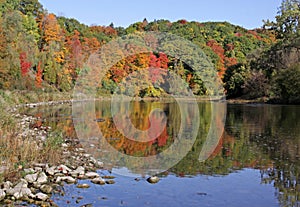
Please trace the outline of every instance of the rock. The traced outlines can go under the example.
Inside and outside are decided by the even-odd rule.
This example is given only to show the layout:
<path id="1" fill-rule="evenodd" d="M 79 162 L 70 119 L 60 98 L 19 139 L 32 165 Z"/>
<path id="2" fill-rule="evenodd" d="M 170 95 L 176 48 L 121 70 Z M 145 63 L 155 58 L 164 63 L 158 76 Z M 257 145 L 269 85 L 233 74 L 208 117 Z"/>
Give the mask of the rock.
<path id="1" fill-rule="evenodd" d="M 95 178 L 90 181 L 95 184 L 104 185 L 105 184 L 105 180 L 101 179 L 103 178 L 97 177 L 99 178 Z"/>
<path id="2" fill-rule="evenodd" d="M 24 177 L 25 180 L 29 183 L 35 183 L 33 182 L 37 181 L 38 175 L 38 173 L 34 173 L 36 174 L 29 174 Z"/>
<path id="3" fill-rule="evenodd" d="M 44 169 L 40 167 L 36 167 L 34 168 L 35 172 L 42 172 L 43 170 Z"/>
<path id="4" fill-rule="evenodd" d="M 87 158 L 91 157 L 91 155 L 89 154 L 84 154 L 83 156 Z"/>
<path id="5" fill-rule="evenodd" d="M 7 181 L 2 184 L 3 188 L 4 192 L 5 191 L 11 188 L 13 185 L 10 181 Z"/>
<path id="6" fill-rule="evenodd" d="M 34 163 L 33 166 L 35 167 L 42 168 L 42 169 L 46 168 L 47 164 L 43 163 Z"/>
<path id="7" fill-rule="evenodd" d="M 56 182 L 57 183 L 61 183 L 59 182 L 64 181 L 71 184 L 72 183 L 76 183 L 76 179 L 70 176 L 65 176 L 61 177 L 57 177 Z"/>
<path id="8" fill-rule="evenodd" d="M 43 193 L 38 193 L 35 195 L 36 199 L 43 201 L 45 201 L 49 198 L 48 195 L 47 195 Z"/>
<path id="9" fill-rule="evenodd" d="M 30 168 L 28 169 L 24 169 L 25 174 L 31 174 L 35 173 L 34 169 Z"/>
<path id="10" fill-rule="evenodd" d="M 76 170 L 70 173 L 72 176 L 84 175 L 85 171 L 85 168 L 81 166 L 80 166 L 76 168 Z"/>
<path id="11" fill-rule="evenodd" d="M 50 194 L 52 193 L 53 189 L 50 185 L 42 185 L 40 188 L 40 189 L 43 193 Z"/>
<path id="12" fill-rule="evenodd" d="M 106 175 L 104 176 L 102 176 L 102 178 L 107 179 L 114 179 L 115 177 L 114 176 Z"/>
<path id="13" fill-rule="evenodd" d="M 146 180 L 150 183 L 153 184 L 158 183 L 160 179 L 156 176 L 151 176 L 153 177 L 150 177 Z"/>
<path id="14" fill-rule="evenodd" d="M 27 187 L 28 185 L 27 181 L 23 179 L 21 179 L 21 181 L 13 188 L 7 190 L 6 193 L 9 195 L 14 196 L 14 198 L 19 199 L 29 195 L 32 194 L 31 190 Z"/>
<path id="15" fill-rule="evenodd" d="M 6 195 L 5 191 L 2 189 L 0 189 L 0 201 L 4 200 L 4 199 Z"/>
<path id="16" fill-rule="evenodd" d="M 78 183 L 77 188 L 89 188 L 91 186 L 88 184 L 79 184 Z"/>
<path id="17" fill-rule="evenodd" d="M 90 157 L 90 162 L 94 164 L 97 164 L 97 160 L 93 157 Z"/>
<path id="18" fill-rule="evenodd" d="M 93 204 L 84 204 L 86 205 L 82 205 L 79 207 L 93 207 Z"/>
<path id="19" fill-rule="evenodd" d="M 95 163 L 96 167 L 101 168 L 103 168 L 104 165 L 103 162 L 99 161 L 97 161 L 96 165 Z"/>
<path id="20" fill-rule="evenodd" d="M 28 186 L 28 182 L 24 179 L 20 179 L 20 182 L 13 188 L 26 188 Z"/>
<path id="21" fill-rule="evenodd" d="M 106 184 L 115 184 L 115 181 L 113 180 L 106 180 Z"/>
<path id="22" fill-rule="evenodd" d="M 57 167 L 57 171 L 58 170 L 64 174 L 67 174 L 72 171 L 71 169 L 64 165 L 61 165 Z"/>
<path id="23" fill-rule="evenodd" d="M 99 178 L 100 177 L 98 173 L 94 172 L 87 172 L 85 175 L 86 177 L 90 179 L 95 178 Z"/>
<path id="24" fill-rule="evenodd" d="M 69 146 L 65 143 L 63 143 L 60 145 L 64 148 L 67 148 Z"/>
<path id="25" fill-rule="evenodd" d="M 40 172 L 42 173 L 39 173 L 37 180 L 37 183 L 40 184 L 44 184 L 48 182 L 48 178 L 44 172 Z"/>
<path id="26" fill-rule="evenodd" d="M 56 171 L 55 172 L 56 166 L 52 166 L 52 167 L 46 169 L 46 173 L 51 176 L 53 176 L 54 175 Z"/>

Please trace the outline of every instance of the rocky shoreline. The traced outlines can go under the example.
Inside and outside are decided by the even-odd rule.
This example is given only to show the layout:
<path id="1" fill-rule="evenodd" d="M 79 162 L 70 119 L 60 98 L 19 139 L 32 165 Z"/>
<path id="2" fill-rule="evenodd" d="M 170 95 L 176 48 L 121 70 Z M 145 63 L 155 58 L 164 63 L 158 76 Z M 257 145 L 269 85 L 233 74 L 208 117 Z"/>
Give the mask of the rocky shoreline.
<path id="1" fill-rule="evenodd" d="M 94 158 L 89 154 L 85 153 L 84 149 L 80 147 L 79 140 L 75 138 L 69 139 L 67 137 L 61 145 L 62 154 L 62 158 L 59 165 L 51 165 L 47 163 L 35 163 L 28 168 L 24 169 L 20 165 L 19 169 L 23 176 L 17 181 L 12 182 L 7 180 L 0 184 L 0 204 L 3 206 L 14 206 L 14 204 L 21 203 L 34 204 L 40 206 L 57 206 L 51 199 L 52 193 L 64 194 L 61 188 L 65 183 L 70 184 L 77 184 L 78 180 L 89 179 L 92 183 L 102 185 L 115 183 L 113 176 L 100 176 L 96 171 L 103 168 L 103 164 L 101 161 Z M 43 126 L 38 129 L 29 127 L 30 124 L 39 118 L 19 114 L 16 106 L 11 112 L 18 122 L 18 126 L 22 132 L 17 136 L 24 137 L 32 136 L 32 141 L 36 143 L 37 147 L 42 147 L 42 146 L 51 130 L 51 127 Z M 54 102 L 29 104 L 24 105 L 27 107 L 34 107 L 41 105 L 69 104 L 72 101 L 58 101 Z M 0 174 L 7 170 L 5 163 L 2 163 L 0 170 Z M 78 184 L 77 188 L 88 188 L 90 184 Z M 80 199 L 78 199 L 78 203 L 80 203 Z"/>

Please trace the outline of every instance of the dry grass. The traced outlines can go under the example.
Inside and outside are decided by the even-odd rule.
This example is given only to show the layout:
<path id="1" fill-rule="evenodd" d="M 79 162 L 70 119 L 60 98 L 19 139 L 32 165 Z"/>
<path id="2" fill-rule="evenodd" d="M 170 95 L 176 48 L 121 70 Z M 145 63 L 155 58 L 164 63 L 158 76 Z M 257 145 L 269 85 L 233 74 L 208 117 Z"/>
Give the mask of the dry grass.
<path id="1" fill-rule="evenodd" d="M 0 91 L 0 167 L 5 165 L 5 170 L 1 175 L 0 171 L 0 183 L 5 180 L 15 181 L 22 176 L 22 169 L 29 167 L 35 162 L 55 164 L 61 159 L 61 144 L 63 140 L 61 135 L 57 133 L 50 134 L 44 143 L 38 143 L 36 137 L 32 136 L 23 137 L 19 136 L 22 132 L 17 123 L 18 121 L 8 112 L 10 107 L 21 103 L 25 100 L 34 100 L 29 102 L 48 101 L 53 98 L 46 94 L 44 97 L 36 97 L 36 95 L 32 94 L 25 97 L 20 94 L 16 95 L 9 92 Z M 37 100 L 42 98 L 45 100 Z"/>

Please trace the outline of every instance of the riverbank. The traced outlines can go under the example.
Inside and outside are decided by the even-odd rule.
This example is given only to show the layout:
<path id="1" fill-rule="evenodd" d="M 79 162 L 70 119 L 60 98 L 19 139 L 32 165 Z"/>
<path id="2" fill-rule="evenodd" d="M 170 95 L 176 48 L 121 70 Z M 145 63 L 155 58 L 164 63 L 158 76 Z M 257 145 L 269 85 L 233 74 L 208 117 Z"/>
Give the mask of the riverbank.
<path id="1" fill-rule="evenodd" d="M 64 194 L 62 186 L 66 183 L 71 184 L 75 184 L 80 180 L 88 180 L 95 184 L 103 185 L 115 183 L 112 176 L 100 176 L 96 171 L 103 168 L 103 164 L 100 160 L 96 160 L 81 147 L 78 138 L 73 138 L 63 137 L 59 134 L 53 134 L 50 126 L 36 127 L 28 127 L 31 123 L 36 122 L 38 118 L 19 114 L 15 111 L 10 111 L 11 115 L 17 123 L 15 126 L 18 133 L 14 134 L 14 137 L 5 138 L 10 132 L 6 132 L 5 136 L 1 136 L 1 142 L 0 146 L 4 148 L 4 143 L 8 149 L 5 151 L 1 150 L 1 169 L 0 173 L 1 177 L 0 188 L 0 202 L 1 206 L 13 206 L 24 203 L 34 204 L 40 206 L 57 206 L 51 199 L 51 194 Z M 88 188 L 90 184 L 81 184 L 76 185 L 79 188 Z M 63 102 L 59 101 L 55 103 L 65 104 L 68 101 Z M 78 198 L 78 204 L 82 198 Z M 12 141 L 11 145 L 7 145 Z"/>
<path id="2" fill-rule="evenodd" d="M 39 117 L 34 117 L 18 114 L 18 107 L 22 106 L 29 107 L 35 107 L 39 105 L 46 105 L 69 104 L 71 103 L 69 94 L 41 94 L 4 91 L 0 91 L 0 100 L 1 104 L 0 109 L 1 122 L 0 133 L 0 206 L 14 206 L 25 202 L 30 204 L 34 204 L 40 206 L 57 206 L 50 198 L 53 193 L 58 193 L 63 194 L 62 186 L 66 183 L 76 184 L 79 179 L 88 179 L 94 183 L 102 185 L 115 183 L 112 176 L 99 177 L 101 176 L 95 171 L 104 167 L 101 161 L 94 158 L 81 147 L 78 139 L 74 138 L 65 137 L 61 134 L 52 131 L 51 126 L 37 125 L 32 123 L 39 123 Z M 77 185 L 78 188 L 88 188 L 89 184 L 83 185 Z M 80 197 L 77 202 L 80 203 Z"/>

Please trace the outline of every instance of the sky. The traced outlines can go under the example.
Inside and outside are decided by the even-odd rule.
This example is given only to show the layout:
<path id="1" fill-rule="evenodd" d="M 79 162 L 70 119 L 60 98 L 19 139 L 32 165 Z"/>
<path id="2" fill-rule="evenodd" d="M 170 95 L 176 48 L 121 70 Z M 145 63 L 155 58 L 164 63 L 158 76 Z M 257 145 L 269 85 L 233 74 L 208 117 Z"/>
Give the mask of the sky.
<path id="1" fill-rule="evenodd" d="M 154 20 L 165 19 L 173 22 L 181 19 L 185 19 L 189 21 L 196 21 L 200 22 L 213 21 L 226 21 L 249 29 L 260 28 L 263 24 L 262 20 L 274 20 L 281 2 L 281 0 L 179 0 L 150 0 L 146 1 L 142 0 L 40 0 L 40 2 L 49 13 L 53 13 L 59 16 L 63 16 L 76 19 L 80 22 L 89 25 L 108 25 L 112 22 L 116 28 L 116 26 L 128 27 L 131 24 L 140 21 L 142 21 L 145 17 L 149 22 Z"/>

